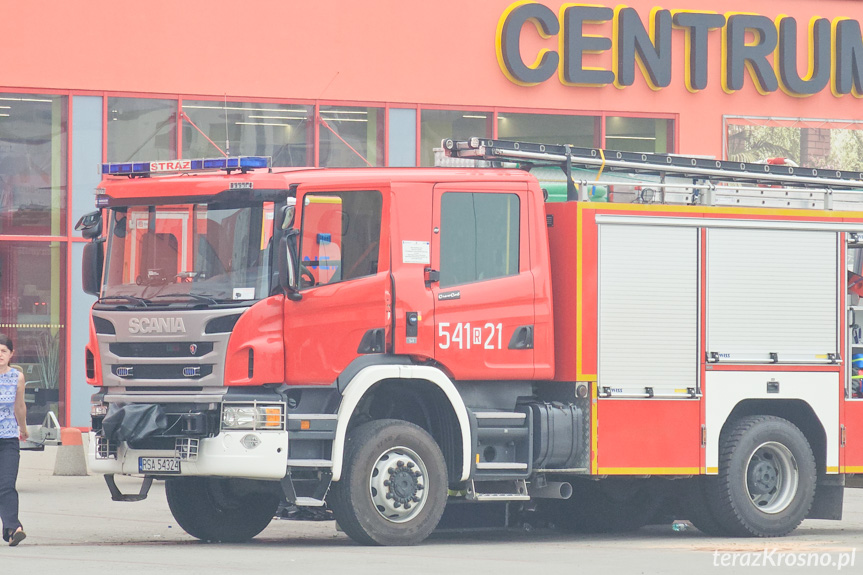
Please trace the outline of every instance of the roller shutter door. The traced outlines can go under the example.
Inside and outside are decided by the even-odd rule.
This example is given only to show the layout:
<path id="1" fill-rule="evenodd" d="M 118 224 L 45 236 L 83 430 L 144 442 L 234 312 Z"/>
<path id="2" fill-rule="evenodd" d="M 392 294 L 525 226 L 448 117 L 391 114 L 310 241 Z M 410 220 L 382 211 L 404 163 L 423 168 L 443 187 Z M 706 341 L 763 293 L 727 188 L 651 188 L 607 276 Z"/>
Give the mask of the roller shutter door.
<path id="1" fill-rule="evenodd" d="M 612 396 L 645 396 L 647 387 L 657 396 L 685 396 L 696 387 L 698 362 L 698 228 L 634 225 L 600 224 L 599 229 L 599 389 L 608 388 Z"/>
<path id="2" fill-rule="evenodd" d="M 708 309 L 706 350 L 715 360 L 735 362 L 822 363 L 829 361 L 828 355 L 837 353 L 837 235 L 831 232 L 787 230 L 725 229 L 708 229 L 707 297 Z"/>

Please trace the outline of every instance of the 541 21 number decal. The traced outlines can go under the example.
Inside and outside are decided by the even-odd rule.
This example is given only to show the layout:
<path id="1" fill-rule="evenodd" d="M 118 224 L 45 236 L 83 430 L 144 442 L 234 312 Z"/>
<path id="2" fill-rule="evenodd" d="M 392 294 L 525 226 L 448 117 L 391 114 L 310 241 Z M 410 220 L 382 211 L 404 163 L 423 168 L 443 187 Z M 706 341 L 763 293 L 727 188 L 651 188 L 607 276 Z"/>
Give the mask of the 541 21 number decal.
<path id="1" fill-rule="evenodd" d="M 502 323 L 494 324 L 490 322 L 481 327 L 473 326 L 469 323 L 460 323 L 438 322 L 439 348 L 444 349 L 454 348 L 461 349 L 480 349 L 493 350 L 502 348 Z"/>

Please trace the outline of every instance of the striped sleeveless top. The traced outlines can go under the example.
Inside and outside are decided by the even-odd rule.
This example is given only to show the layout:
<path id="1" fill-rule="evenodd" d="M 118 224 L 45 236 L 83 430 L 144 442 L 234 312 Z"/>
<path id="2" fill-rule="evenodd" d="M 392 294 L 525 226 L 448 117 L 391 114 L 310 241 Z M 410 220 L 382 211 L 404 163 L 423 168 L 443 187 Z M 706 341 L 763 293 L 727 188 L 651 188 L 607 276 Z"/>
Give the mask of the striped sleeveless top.
<path id="1" fill-rule="evenodd" d="M 16 399 L 19 371 L 11 367 L 7 372 L 0 374 L 0 439 L 19 437 L 19 430 L 18 423 L 15 417 L 14 408 Z"/>

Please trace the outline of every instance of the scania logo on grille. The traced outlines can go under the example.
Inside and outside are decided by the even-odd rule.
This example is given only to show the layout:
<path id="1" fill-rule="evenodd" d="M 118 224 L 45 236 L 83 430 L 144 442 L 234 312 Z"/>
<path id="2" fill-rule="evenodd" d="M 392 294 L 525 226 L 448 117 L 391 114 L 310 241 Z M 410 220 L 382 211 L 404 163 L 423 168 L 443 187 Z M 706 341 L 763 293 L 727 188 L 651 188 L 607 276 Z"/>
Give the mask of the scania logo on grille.
<path id="1" fill-rule="evenodd" d="M 193 343 L 189 347 L 190 353 L 191 355 L 195 355 L 197 351 L 198 347 L 197 345 Z"/>
<path id="2" fill-rule="evenodd" d="M 186 333 L 183 318 L 136 318 L 134 317 L 129 319 L 128 329 L 130 333 L 134 334 L 163 333 Z"/>

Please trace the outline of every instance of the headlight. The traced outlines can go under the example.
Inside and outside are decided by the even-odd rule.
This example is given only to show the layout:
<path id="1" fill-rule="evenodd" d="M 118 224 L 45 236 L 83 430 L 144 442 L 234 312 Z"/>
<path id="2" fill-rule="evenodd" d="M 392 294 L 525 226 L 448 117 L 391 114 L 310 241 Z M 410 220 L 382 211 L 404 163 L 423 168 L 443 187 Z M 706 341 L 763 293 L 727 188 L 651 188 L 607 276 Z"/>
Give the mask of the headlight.
<path id="1" fill-rule="evenodd" d="M 229 429 L 253 429 L 256 418 L 256 407 L 230 406 L 225 406 L 223 410 L 222 419 L 222 427 Z"/>
<path id="2" fill-rule="evenodd" d="M 221 428 L 227 430 L 284 430 L 284 405 L 278 404 L 259 405 L 254 404 L 223 404 Z"/>

